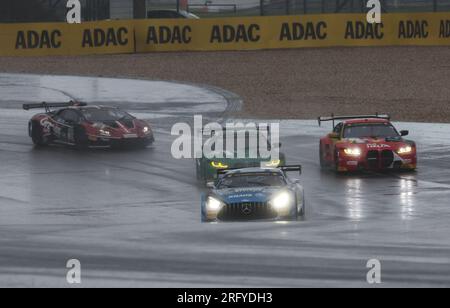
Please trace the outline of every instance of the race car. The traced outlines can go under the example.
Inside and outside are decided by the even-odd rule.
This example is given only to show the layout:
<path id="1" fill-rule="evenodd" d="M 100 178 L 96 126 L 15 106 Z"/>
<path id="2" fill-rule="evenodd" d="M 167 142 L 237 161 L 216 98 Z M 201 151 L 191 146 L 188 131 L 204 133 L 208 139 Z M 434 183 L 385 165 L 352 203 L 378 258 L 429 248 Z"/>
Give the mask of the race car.
<path id="1" fill-rule="evenodd" d="M 233 142 L 235 147 L 234 151 L 222 153 L 223 158 L 208 158 L 203 154 L 201 158 L 196 160 L 196 172 L 197 180 L 202 183 L 205 184 L 216 179 L 219 170 L 223 170 L 247 168 L 275 168 L 286 164 L 285 154 L 279 151 L 281 147 L 281 143 L 277 144 L 278 157 L 271 157 L 265 158 L 259 153 L 258 149 L 259 145 L 267 144 L 267 148 L 272 149 L 272 147 L 269 141 L 271 138 L 271 133 L 269 128 L 266 135 L 259 133 L 259 127 L 256 133 L 257 137 L 257 144 L 252 144 L 250 137 L 251 131 L 244 129 L 238 129 L 228 130 L 224 127 L 223 132 L 223 145 L 227 147 L 227 136 L 231 131 L 234 138 Z M 238 150 L 237 147 L 238 143 L 244 145 L 245 157 L 240 159 L 237 154 Z M 253 150 L 257 155 L 253 156 L 249 155 Z"/>
<path id="2" fill-rule="evenodd" d="M 117 108 L 101 106 L 89 106 L 84 103 L 73 102 L 65 103 L 44 103 L 37 104 L 27 104 L 23 105 L 23 110 L 40 109 L 44 109 L 46 113 L 41 113 L 33 116 L 29 123 L 29 135 L 36 146 L 44 146 L 57 143 L 74 146 L 81 148 L 92 146 L 107 146 L 112 147 L 129 146 L 146 147 L 154 142 L 154 136 L 150 125 L 145 121 L 138 119 L 126 112 Z M 53 112 L 50 108 L 59 108 Z"/>
<path id="3" fill-rule="evenodd" d="M 287 176 L 286 172 L 299 172 L 301 175 L 302 166 L 283 166 L 276 168 L 250 168 L 231 170 L 222 170 L 218 171 L 220 177 L 213 183 L 209 183 L 210 191 L 202 196 L 201 211 L 201 216 L 202 222 L 232 221 L 247 220 L 295 220 L 305 216 L 305 199 L 304 190 L 299 180 L 292 180 Z"/>
<path id="4" fill-rule="evenodd" d="M 320 163 L 322 168 L 333 168 L 337 173 L 346 172 L 352 172 L 364 170 L 368 171 L 405 170 L 416 170 L 417 166 L 417 150 L 416 143 L 402 138 L 410 134 L 406 130 L 398 132 L 390 121 L 390 115 L 377 115 L 344 116 L 319 117 L 319 126 L 322 122 L 333 121 L 333 131 L 329 134 L 320 140 Z"/>

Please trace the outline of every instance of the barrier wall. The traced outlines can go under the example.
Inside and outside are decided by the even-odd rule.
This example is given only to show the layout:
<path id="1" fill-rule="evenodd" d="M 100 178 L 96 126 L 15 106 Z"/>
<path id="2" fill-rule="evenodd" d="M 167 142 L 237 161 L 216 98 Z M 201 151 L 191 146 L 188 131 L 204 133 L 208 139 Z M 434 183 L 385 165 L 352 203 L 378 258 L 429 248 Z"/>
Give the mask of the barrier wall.
<path id="1" fill-rule="evenodd" d="M 112 21 L 108 22 L 97 22 L 93 23 L 89 22 L 78 25 L 70 25 L 65 23 L 17 24 L 0 24 L 0 55 L 9 56 L 35 56 L 58 55 L 76 55 L 99 54 L 132 53 L 135 51 L 134 31 L 134 26 L 133 22 L 127 21 Z"/>
<path id="2" fill-rule="evenodd" d="M 383 24 L 367 24 L 364 14 L 343 14 L 234 18 L 191 20 L 148 20 L 106 21 L 76 25 L 69 25 L 64 23 L 46 24 L 0 24 L 0 55 L 12 56 L 71 55 L 186 51 L 251 50 L 289 48 L 347 46 L 450 45 L 450 13 L 421 13 L 419 14 L 383 14 Z"/>

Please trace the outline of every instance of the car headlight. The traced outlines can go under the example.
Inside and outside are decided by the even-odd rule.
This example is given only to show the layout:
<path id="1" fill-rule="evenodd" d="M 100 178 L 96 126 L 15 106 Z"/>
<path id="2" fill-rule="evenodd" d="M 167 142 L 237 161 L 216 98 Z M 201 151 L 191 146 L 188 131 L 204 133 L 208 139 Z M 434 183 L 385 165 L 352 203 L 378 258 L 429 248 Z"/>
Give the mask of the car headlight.
<path id="1" fill-rule="evenodd" d="M 208 197 L 206 204 L 207 210 L 213 212 L 218 212 L 223 206 L 223 202 L 215 198 L 210 196 L 211 197 Z"/>
<path id="2" fill-rule="evenodd" d="M 404 146 L 406 147 L 402 147 L 398 150 L 398 154 L 407 154 L 412 152 L 413 148 L 410 146 Z"/>
<path id="3" fill-rule="evenodd" d="M 279 194 L 271 201 L 271 203 L 273 208 L 277 211 L 285 210 L 290 206 L 292 202 L 291 195 L 287 192 L 283 192 Z"/>
<path id="4" fill-rule="evenodd" d="M 146 127 L 143 128 L 143 133 L 146 134 L 150 132 L 150 128 L 146 126 Z"/>
<path id="5" fill-rule="evenodd" d="M 211 162 L 211 166 L 214 168 L 219 169 L 227 169 L 229 166 L 223 163 L 219 162 L 213 162 L 215 161 Z"/>
<path id="6" fill-rule="evenodd" d="M 346 148 L 345 150 L 344 148 L 344 153 L 348 155 L 358 157 L 356 156 L 361 156 L 362 153 L 360 149 L 358 148 Z"/>
<path id="7" fill-rule="evenodd" d="M 99 132 L 100 135 L 109 137 L 110 135 L 111 137 L 111 133 L 109 131 L 102 129 L 100 129 Z"/>
<path id="8" fill-rule="evenodd" d="M 281 160 L 277 159 L 279 160 L 272 160 L 268 162 L 266 162 L 264 163 L 265 167 L 270 167 L 268 168 L 272 167 L 276 168 L 277 167 L 281 164 Z"/>

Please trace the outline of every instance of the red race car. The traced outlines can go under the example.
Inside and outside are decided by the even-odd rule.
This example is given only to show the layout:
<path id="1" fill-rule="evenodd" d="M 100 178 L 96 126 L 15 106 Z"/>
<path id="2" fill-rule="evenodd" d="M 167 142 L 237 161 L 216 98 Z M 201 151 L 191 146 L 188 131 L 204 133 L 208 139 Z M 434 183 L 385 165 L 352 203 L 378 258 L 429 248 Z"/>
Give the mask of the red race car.
<path id="1" fill-rule="evenodd" d="M 38 146 L 43 146 L 56 143 L 70 145 L 82 148 L 92 146 L 129 146 L 146 147 L 154 142 L 154 136 L 150 125 L 145 121 L 136 118 L 126 112 L 114 107 L 96 106 L 88 106 L 84 103 L 71 102 L 67 103 L 44 103 L 38 104 L 27 104 L 23 105 L 23 110 L 38 109 L 45 109 L 45 113 L 41 113 L 34 116 L 29 122 L 29 135 L 32 139 L 33 143 Z M 55 111 L 51 111 L 51 108 L 59 108 Z"/>
<path id="2" fill-rule="evenodd" d="M 333 122 L 333 131 L 320 141 L 320 162 L 322 168 L 331 168 L 339 172 L 351 172 L 363 170 L 373 170 L 377 171 L 390 170 L 415 170 L 417 167 L 417 153 L 416 144 L 412 141 L 406 140 L 402 137 L 409 135 L 409 131 L 397 131 L 390 121 L 390 115 L 375 115 L 351 116 L 343 116 L 319 117 L 319 126 L 322 122 L 329 121 Z"/>

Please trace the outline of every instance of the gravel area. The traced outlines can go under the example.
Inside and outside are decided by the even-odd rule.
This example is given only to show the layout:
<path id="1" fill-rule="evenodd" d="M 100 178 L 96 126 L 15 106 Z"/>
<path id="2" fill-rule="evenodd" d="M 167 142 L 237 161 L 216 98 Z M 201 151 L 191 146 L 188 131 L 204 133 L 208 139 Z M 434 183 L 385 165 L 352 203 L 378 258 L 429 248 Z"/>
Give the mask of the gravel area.
<path id="1" fill-rule="evenodd" d="M 184 81 L 218 86 L 241 95 L 244 100 L 244 108 L 239 115 L 243 117 L 312 119 L 320 115 L 327 115 L 333 112 L 337 114 L 355 114 L 373 112 L 391 113 L 395 120 L 429 122 L 450 122 L 450 47 L 391 47 L 371 48 L 343 48 L 280 50 L 239 52 L 207 52 L 161 53 L 130 55 L 65 57 L 13 58 L 0 58 L 0 72 L 63 74 L 116 77 L 135 77 L 151 79 Z"/>

